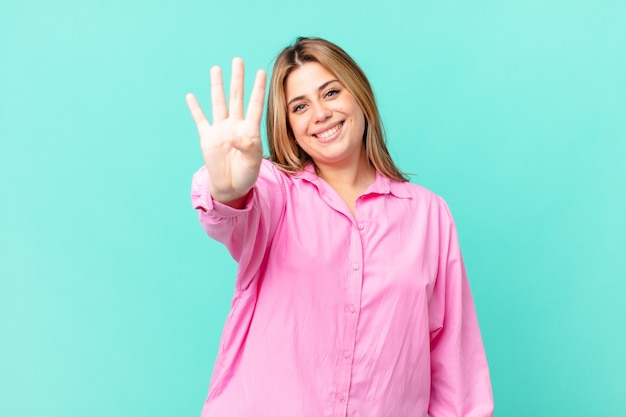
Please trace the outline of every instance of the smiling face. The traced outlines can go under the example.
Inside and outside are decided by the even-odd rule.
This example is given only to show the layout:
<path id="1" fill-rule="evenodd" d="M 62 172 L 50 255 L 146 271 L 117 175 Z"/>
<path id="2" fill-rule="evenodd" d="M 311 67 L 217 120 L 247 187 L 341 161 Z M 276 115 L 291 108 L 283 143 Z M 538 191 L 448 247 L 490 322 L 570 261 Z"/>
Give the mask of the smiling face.
<path id="1" fill-rule="evenodd" d="M 315 62 L 308 62 L 292 71 L 286 79 L 285 90 L 287 106 L 288 121 L 298 144 L 313 160 L 321 171 L 326 167 L 347 168 L 366 161 L 363 140 L 365 128 L 365 117 L 354 97 L 337 79 L 334 75 L 321 65 Z"/>

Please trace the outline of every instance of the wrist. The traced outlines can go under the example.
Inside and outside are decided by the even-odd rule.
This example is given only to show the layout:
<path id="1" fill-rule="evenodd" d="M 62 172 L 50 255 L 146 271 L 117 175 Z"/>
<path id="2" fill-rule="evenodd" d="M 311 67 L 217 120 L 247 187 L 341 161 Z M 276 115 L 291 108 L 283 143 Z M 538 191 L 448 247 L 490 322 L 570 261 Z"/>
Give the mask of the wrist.
<path id="1" fill-rule="evenodd" d="M 225 194 L 215 193 L 211 190 L 211 196 L 213 200 L 220 203 L 237 209 L 241 209 L 245 207 L 250 191 L 249 189 L 245 194 L 241 195 Z"/>

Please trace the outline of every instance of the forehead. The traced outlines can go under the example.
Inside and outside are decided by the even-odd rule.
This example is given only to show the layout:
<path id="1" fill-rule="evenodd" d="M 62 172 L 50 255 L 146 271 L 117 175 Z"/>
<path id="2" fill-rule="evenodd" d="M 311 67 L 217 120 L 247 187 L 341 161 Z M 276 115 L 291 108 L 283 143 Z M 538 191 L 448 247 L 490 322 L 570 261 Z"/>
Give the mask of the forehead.
<path id="1" fill-rule="evenodd" d="M 338 79 L 335 75 L 319 63 L 315 62 L 308 62 L 295 69 L 287 76 L 285 84 L 285 92 L 287 100 L 294 97 L 307 95 L 317 93 L 320 86 L 329 81 Z"/>

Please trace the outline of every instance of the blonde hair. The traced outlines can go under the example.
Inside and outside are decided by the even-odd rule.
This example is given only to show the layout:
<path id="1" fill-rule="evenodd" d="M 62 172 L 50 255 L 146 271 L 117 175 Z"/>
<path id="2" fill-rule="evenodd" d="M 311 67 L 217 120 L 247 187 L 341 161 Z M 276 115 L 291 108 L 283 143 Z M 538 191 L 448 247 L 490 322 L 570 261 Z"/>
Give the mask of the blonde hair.
<path id="1" fill-rule="evenodd" d="M 367 157 L 371 164 L 384 176 L 401 181 L 407 181 L 405 175 L 397 168 L 388 152 L 384 137 L 384 133 L 373 91 L 363 71 L 345 51 L 336 45 L 323 39 L 299 37 L 294 44 L 284 49 L 278 56 L 274 64 L 270 83 L 266 121 L 270 155 L 270 159 L 275 165 L 286 173 L 293 174 L 301 170 L 312 159 L 297 143 L 288 121 L 285 93 L 286 81 L 291 72 L 306 63 L 317 62 L 336 76 L 338 80 L 355 98 L 365 117 L 364 145 Z"/>

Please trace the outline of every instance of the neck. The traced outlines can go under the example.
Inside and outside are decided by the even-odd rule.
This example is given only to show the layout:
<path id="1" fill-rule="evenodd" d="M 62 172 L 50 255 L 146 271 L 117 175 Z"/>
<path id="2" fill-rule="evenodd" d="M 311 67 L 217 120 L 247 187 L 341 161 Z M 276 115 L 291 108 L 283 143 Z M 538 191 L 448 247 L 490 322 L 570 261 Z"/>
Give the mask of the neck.
<path id="1" fill-rule="evenodd" d="M 318 173 L 319 177 L 326 181 L 332 187 L 336 189 L 366 191 L 364 190 L 375 181 L 376 175 L 376 171 L 364 154 L 362 154 L 357 163 L 342 166 L 328 165 L 317 165 Z"/>

